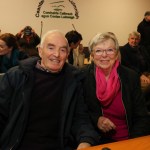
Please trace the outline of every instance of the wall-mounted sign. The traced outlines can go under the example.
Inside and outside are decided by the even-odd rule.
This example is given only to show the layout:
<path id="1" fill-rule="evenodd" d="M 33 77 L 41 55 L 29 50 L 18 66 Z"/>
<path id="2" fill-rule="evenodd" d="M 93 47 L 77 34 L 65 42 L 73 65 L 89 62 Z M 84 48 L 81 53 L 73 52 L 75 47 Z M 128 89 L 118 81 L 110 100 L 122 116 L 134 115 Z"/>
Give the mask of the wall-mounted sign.
<path id="1" fill-rule="evenodd" d="M 38 17 L 46 18 L 50 18 L 67 19 L 78 19 L 79 17 L 79 12 L 75 3 L 73 0 L 58 1 L 46 0 L 41 0 L 38 4 L 35 16 Z"/>

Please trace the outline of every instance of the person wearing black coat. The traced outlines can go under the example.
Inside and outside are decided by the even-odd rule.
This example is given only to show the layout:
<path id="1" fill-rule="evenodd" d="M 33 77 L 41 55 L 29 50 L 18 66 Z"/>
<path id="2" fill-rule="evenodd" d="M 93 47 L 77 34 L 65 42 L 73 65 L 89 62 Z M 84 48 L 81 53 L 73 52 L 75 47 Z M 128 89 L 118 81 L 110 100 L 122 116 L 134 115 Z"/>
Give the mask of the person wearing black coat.
<path id="1" fill-rule="evenodd" d="M 109 32 L 105 32 L 107 33 L 96 34 L 91 40 L 89 44 L 89 49 L 91 52 L 93 62 L 85 67 L 81 69 L 84 77 L 83 82 L 83 88 L 85 101 L 88 107 L 88 111 L 93 124 L 95 128 L 101 137 L 99 144 L 103 143 L 107 143 L 117 141 L 125 140 L 129 139 L 150 134 L 149 121 L 148 111 L 147 110 L 145 100 L 142 93 L 140 85 L 140 78 L 138 74 L 133 70 L 126 67 L 120 64 L 119 53 L 119 45 L 116 36 Z"/>
<path id="2" fill-rule="evenodd" d="M 94 129 L 91 123 L 88 115 L 86 106 L 84 102 L 80 71 L 79 71 L 71 65 L 66 62 L 68 54 L 68 44 L 64 35 L 59 30 L 53 30 L 48 32 L 44 35 L 39 48 L 39 54 L 41 58 L 36 57 L 32 57 L 20 62 L 20 65 L 13 68 L 6 72 L 0 82 L 0 149 L 5 150 L 34 150 L 32 149 L 41 150 L 69 150 L 85 148 L 97 144 L 100 137 L 99 136 Z"/>
<path id="3" fill-rule="evenodd" d="M 150 11 L 146 11 L 144 15 L 144 19 L 139 23 L 137 27 L 137 31 L 141 34 L 141 40 L 139 44 L 142 46 L 144 46 L 146 50 L 150 57 Z"/>
<path id="4" fill-rule="evenodd" d="M 149 46 L 150 46 L 150 11 L 146 11 L 144 15 L 144 19 L 139 23 L 137 27 L 137 31 L 141 34 L 141 38 L 140 45 Z"/>
<path id="5" fill-rule="evenodd" d="M 150 112 L 150 57 L 146 50 L 144 46 L 140 45 L 139 44 L 141 38 L 140 38 L 141 36 L 139 32 L 134 31 L 130 33 L 128 39 L 128 43 L 126 44 L 120 48 L 121 58 L 121 64 L 127 67 L 132 69 L 139 74 L 141 83 L 141 86 L 145 96 L 147 104 L 148 109 Z"/>

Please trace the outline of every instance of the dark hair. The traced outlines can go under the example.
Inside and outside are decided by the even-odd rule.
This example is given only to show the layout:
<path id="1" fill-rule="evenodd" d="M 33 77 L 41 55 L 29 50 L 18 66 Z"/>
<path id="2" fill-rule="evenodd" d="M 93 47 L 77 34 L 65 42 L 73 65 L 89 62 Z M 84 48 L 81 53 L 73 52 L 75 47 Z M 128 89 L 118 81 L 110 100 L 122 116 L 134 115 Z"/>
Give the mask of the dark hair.
<path id="1" fill-rule="evenodd" d="M 72 43 L 76 44 L 77 42 L 82 40 L 82 35 L 78 32 L 74 30 L 67 32 L 65 36 L 68 41 L 69 45 Z"/>
<path id="2" fill-rule="evenodd" d="M 150 11 L 146 11 L 144 15 L 145 16 L 150 16 Z"/>
<path id="3" fill-rule="evenodd" d="M 8 47 L 13 47 L 13 49 L 17 49 L 18 47 L 16 38 L 13 34 L 9 33 L 5 33 L 0 35 L 0 40 L 4 41 Z"/>
<path id="4" fill-rule="evenodd" d="M 24 29 L 24 34 L 28 36 L 29 34 L 30 36 L 32 32 L 32 28 L 30 26 L 26 26 Z"/>

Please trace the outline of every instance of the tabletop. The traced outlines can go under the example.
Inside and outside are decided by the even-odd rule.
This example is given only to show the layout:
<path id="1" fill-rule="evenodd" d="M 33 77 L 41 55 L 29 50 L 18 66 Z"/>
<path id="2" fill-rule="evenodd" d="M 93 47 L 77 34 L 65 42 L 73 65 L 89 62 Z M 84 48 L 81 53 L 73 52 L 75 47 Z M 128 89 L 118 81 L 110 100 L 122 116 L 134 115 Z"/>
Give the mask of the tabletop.
<path id="1" fill-rule="evenodd" d="M 105 144 L 100 145 L 87 148 L 81 150 L 106 150 L 102 148 L 109 148 L 111 150 L 150 150 L 150 135 L 147 136 L 144 136 L 140 137 L 127 140 L 125 140 L 117 142 Z"/>

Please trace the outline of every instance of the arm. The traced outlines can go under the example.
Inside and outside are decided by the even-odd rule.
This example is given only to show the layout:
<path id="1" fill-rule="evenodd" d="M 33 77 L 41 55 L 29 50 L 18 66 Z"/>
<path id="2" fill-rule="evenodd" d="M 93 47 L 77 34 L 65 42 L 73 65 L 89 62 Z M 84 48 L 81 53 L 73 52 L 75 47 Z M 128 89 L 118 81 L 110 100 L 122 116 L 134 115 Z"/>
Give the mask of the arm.
<path id="1" fill-rule="evenodd" d="M 21 31 L 16 34 L 16 37 L 18 41 L 22 36 L 24 33 L 24 29 L 21 30 Z"/>
<path id="2" fill-rule="evenodd" d="M 2 131 L 3 133 L 5 127 L 6 127 L 7 120 L 9 116 L 9 99 L 11 99 L 12 91 L 11 87 L 8 81 L 7 76 L 5 73 L 0 81 L 0 86 L 1 84 L 0 89 L 0 138 L 2 134 Z"/>
<path id="3" fill-rule="evenodd" d="M 76 96 L 77 100 L 75 113 L 75 117 L 73 123 L 72 132 L 75 136 L 77 140 L 77 143 L 80 143 L 78 147 L 78 149 L 85 146 L 85 147 L 89 147 L 91 145 L 96 145 L 99 141 L 99 136 L 95 131 L 91 123 L 87 110 L 86 104 L 84 102 L 83 96 L 83 92 L 81 86 L 79 86 L 77 91 L 75 92 L 78 93 L 77 98 Z"/>
<path id="4" fill-rule="evenodd" d="M 149 118 L 146 106 L 145 99 L 144 99 L 142 91 L 141 92 L 140 80 L 138 75 L 134 75 L 133 77 L 131 74 L 132 78 L 130 79 L 132 84 L 130 86 L 132 87 L 128 89 L 131 91 L 129 91 L 131 95 L 130 100 L 130 106 L 131 104 L 130 113 L 129 110 L 127 115 L 129 120 L 130 122 L 131 120 L 130 129 L 130 136 L 132 137 L 136 137 L 146 135 L 150 133 L 149 124 Z"/>

